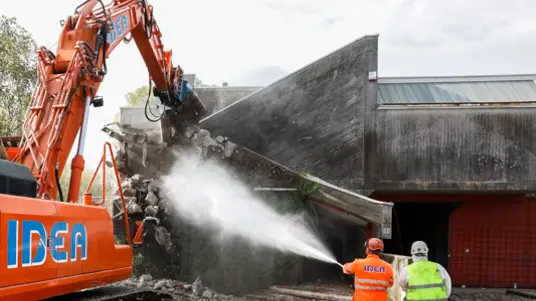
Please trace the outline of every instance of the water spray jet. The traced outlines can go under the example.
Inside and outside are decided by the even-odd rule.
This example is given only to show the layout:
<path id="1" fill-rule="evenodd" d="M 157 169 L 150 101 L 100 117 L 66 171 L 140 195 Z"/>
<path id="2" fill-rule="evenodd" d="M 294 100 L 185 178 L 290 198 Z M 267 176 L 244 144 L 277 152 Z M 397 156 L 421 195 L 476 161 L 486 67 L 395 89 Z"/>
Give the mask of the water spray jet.
<path id="1" fill-rule="evenodd" d="M 171 202 L 181 217 L 186 221 L 198 227 L 215 229 L 225 235 L 231 236 L 236 235 L 246 239 L 251 243 L 310 258 L 342 266 L 320 240 L 308 227 L 307 223 L 300 217 L 296 215 L 286 215 L 280 214 L 252 193 L 251 189 L 232 176 L 227 170 L 211 161 L 202 161 L 196 156 L 187 156 L 183 153 L 164 180 L 164 187 Z"/>

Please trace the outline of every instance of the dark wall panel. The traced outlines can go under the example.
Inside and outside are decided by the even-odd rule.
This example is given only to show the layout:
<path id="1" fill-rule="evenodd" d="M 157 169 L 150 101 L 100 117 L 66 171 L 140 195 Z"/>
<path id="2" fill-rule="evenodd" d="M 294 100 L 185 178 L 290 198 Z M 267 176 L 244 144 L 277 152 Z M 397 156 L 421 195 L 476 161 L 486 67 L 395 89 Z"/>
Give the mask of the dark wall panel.
<path id="1" fill-rule="evenodd" d="M 364 183 L 364 122 L 365 102 L 367 98 L 368 77 L 369 71 L 376 71 L 377 61 L 377 36 L 366 36 L 282 79 L 262 90 L 210 117 L 201 123 L 201 127 L 211 131 L 215 135 L 229 136 L 231 140 L 279 163 L 301 172 L 307 172 L 331 183 L 347 188 L 358 190 L 362 188 Z M 376 99 L 368 98 L 375 103 Z"/>
<path id="2" fill-rule="evenodd" d="M 375 142 L 369 154 L 374 163 L 370 165 L 373 173 L 373 187 L 378 190 L 467 190 L 534 190 L 536 186 L 536 108 L 504 108 L 468 109 L 381 109 L 376 112 Z"/>

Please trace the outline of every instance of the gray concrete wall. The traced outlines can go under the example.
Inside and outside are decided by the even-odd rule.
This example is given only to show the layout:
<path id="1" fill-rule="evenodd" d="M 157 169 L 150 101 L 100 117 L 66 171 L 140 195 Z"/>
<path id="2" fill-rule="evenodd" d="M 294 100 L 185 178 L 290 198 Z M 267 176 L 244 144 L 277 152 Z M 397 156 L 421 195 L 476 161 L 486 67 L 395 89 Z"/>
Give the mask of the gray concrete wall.
<path id="1" fill-rule="evenodd" d="M 365 178 L 364 131 L 368 113 L 376 102 L 376 90 L 374 84 L 369 84 L 369 72 L 377 69 L 378 36 L 366 36 L 297 71 L 218 113 L 207 118 L 201 122 L 201 127 L 209 130 L 215 135 L 227 136 L 235 142 L 294 170 L 309 173 L 335 185 L 358 191 L 363 189 Z"/>
<path id="2" fill-rule="evenodd" d="M 375 190 L 439 190 L 443 191 L 474 190 L 481 191 L 488 190 L 536 190 L 536 114 L 536 108 L 517 108 L 495 107 L 497 108 L 443 109 L 434 108 L 422 109 L 381 109 L 376 112 L 375 131 L 371 136 L 370 163 L 368 171 L 373 176 L 372 185 Z"/>

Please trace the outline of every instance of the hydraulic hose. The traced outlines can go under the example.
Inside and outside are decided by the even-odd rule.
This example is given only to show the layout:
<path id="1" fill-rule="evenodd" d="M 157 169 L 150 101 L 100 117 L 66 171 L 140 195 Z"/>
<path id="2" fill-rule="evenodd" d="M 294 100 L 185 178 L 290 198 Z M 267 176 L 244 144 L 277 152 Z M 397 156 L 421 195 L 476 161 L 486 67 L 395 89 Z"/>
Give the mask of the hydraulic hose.
<path id="1" fill-rule="evenodd" d="M 59 178 L 59 172 L 58 167 L 59 169 L 58 163 L 56 164 L 55 173 L 56 182 L 58 189 L 58 191 L 61 203 L 62 202 L 64 202 L 64 199 L 62 190 Z"/>

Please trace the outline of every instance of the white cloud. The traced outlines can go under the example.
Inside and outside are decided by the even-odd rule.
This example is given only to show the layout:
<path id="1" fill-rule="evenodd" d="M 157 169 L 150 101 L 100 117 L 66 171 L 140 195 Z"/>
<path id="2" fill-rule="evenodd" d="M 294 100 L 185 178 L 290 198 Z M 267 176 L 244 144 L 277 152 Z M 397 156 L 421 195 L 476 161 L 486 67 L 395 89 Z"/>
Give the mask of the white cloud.
<path id="1" fill-rule="evenodd" d="M 511 73 L 530 73 L 536 71 L 536 61 L 532 60 L 536 49 L 536 0 L 372 0 L 231 0 L 227 1 L 207 0 L 185 1 L 149 0 L 155 9 L 155 17 L 161 29 L 165 48 L 173 49 L 174 63 L 179 64 L 189 73 L 193 72 L 206 83 L 217 84 L 227 80 L 233 85 L 245 84 L 248 74 L 255 70 L 269 69 L 274 66 L 291 72 L 365 34 L 380 34 L 379 76 Z M 94 166 L 98 161 L 102 144 L 107 138 L 100 130 L 103 124 L 110 122 L 118 108 L 125 103 L 124 94 L 148 82 L 147 71 L 134 43 L 119 46 L 108 61 L 109 72 L 99 92 L 105 98 L 105 106 L 92 111 L 89 124 L 90 143 L 86 143 L 87 166 Z M 58 0 L 52 1 L 10 1 L 2 5 L 2 14 L 17 17 L 20 24 L 29 30 L 41 45 L 51 46 L 57 41 L 60 31 L 59 20 L 71 14 L 80 1 Z M 256 84 L 263 78 L 257 74 Z M 273 81 L 272 76 L 267 76 L 266 81 Z"/>

